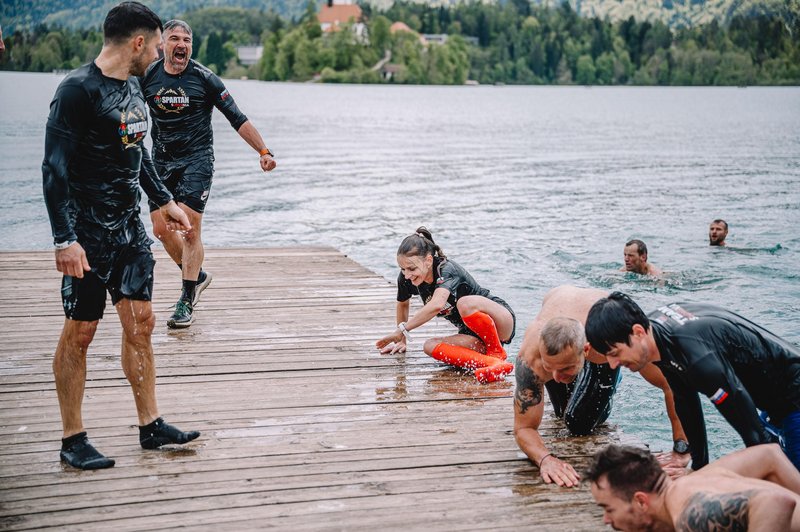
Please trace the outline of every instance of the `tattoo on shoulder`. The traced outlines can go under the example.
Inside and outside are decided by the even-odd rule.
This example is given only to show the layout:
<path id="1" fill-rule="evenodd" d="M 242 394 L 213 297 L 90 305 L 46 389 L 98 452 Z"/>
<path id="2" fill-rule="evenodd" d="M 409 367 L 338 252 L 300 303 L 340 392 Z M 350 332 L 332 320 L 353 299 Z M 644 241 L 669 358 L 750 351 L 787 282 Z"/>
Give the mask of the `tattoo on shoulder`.
<path id="1" fill-rule="evenodd" d="M 516 380 L 515 402 L 518 404 L 520 413 L 524 414 L 528 408 L 535 406 L 542 402 L 543 392 L 543 385 L 530 366 L 524 361 L 518 360 L 515 368 Z"/>
<path id="2" fill-rule="evenodd" d="M 748 518 L 749 502 L 754 490 L 741 492 L 709 495 L 704 493 L 699 493 L 691 497 L 676 523 L 676 529 L 684 531 L 718 531 L 745 532 L 748 528 Z"/>

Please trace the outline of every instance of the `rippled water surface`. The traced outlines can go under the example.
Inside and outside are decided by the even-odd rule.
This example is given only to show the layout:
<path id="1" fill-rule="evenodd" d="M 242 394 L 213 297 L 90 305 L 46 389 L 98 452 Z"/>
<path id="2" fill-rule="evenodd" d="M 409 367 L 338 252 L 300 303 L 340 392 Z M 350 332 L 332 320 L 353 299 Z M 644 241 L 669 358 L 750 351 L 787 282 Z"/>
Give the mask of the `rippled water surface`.
<path id="1" fill-rule="evenodd" d="M 428 226 L 443 249 L 516 310 L 520 326 L 510 352 L 516 353 L 527 323 L 535 316 L 546 290 L 563 283 L 627 291 L 648 311 L 665 302 L 681 300 L 711 302 L 728 307 L 800 345 L 800 88 L 395 87 L 265 83 L 229 80 L 227 86 L 278 157 L 279 169 L 267 176 L 257 170 L 257 158 L 220 115 L 215 112 L 216 176 L 204 224 L 204 241 L 211 246 L 332 245 L 390 280 L 396 277 L 395 251 L 401 239 L 420 225 Z M 40 188 L 44 122 L 60 76 L 1 72 L 0 89 L 0 249 L 50 249 L 51 237 Z M 626 369 L 611 420 L 660 449 L 671 445 L 669 428 L 658 392 Z M 667 272 L 661 281 L 620 273 L 623 243 L 637 237 L 649 244 L 651 261 Z M 710 407 L 708 421 L 713 456 L 740 446 L 740 439 Z M 717 216 L 730 222 L 729 249 L 707 246 L 707 224 Z"/>

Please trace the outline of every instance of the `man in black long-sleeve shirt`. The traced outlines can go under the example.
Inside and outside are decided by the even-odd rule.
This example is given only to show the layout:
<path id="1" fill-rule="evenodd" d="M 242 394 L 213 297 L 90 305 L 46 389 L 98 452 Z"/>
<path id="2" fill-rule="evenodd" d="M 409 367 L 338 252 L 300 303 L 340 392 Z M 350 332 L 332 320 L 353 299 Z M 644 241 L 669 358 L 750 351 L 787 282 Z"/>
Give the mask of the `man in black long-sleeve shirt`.
<path id="1" fill-rule="evenodd" d="M 190 222 L 158 178 L 143 143 L 148 127 L 146 106 L 137 78 L 157 56 L 162 24 L 155 14 L 139 2 L 123 2 L 109 12 L 104 23 L 104 46 L 95 61 L 70 73 L 60 84 L 53 99 L 46 129 L 45 154 L 42 167 L 44 195 L 54 238 L 57 270 L 64 274 L 61 293 L 66 318 L 56 352 L 53 366 L 63 425 L 61 460 L 79 469 L 96 469 L 114 466 L 114 462 L 93 448 L 83 428 L 81 409 L 86 377 L 86 353 L 104 311 L 107 290 L 110 294 L 122 324 L 122 367 L 134 393 L 140 428 L 140 445 L 149 450 L 170 443 L 185 443 L 199 437 L 199 432 L 185 432 L 165 423 L 158 413 L 155 392 L 155 369 L 151 340 L 154 318 L 151 303 L 154 263 L 149 240 L 139 216 L 140 185 L 158 206 L 171 230 L 190 230 Z"/>
<path id="2" fill-rule="evenodd" d="M 150 201 L 151 217 L 155 236 L 160 240 L 171 257 L 182 270 L 182 293 L 167 324 L 171 328 L 187 328 L 194 322 L 194 308 L 201 291 L 211 282 L 211 273 L 202 270 L 204 251 L 201 236 L 203 214 L 212 186 L 214 155 L 211 117 L 215 107 L 220 110 L 235 130 L 259 155 L 259 163 L 262 170 L 269 171 L 276 167 L 273 155 L 254 126 L 239 109 L 220 78 L 207 68 L 192 59 L 192 31 L 187 23 L 179 20 L 170 20 L 164 26 L 164 58 L 151 64 L 141 82 L 153 122 L 153 158 L 159 174 L 179 205 L 187 213 L 193 229 L 180 235 L 166 231 L 163 219 L 156 211 L 157 205 Z"/>
<path id="3" fill-rule="evenodd" d="M 692 303 L 675 303 L 663 306 L 648 316 L 625 294 L 614 292 L 607 298 L 599 300 L 589 312 L 586 324 L 586 336 L 593 348 L 604 355 L 613 367 L 622 365 L 636 372 L 652 361 L 662 370 L 673 392 L 677 413 L 689 440 L 693 469 L 698 469 L 709 463 L 705 425 L 698 392 L 707 396 L 725 418 L 737 431 L 747 446 L 778 441 L 777 433 L 782 435 L 784 449 L 792 462 L 800 469 L 800 350 L 763 328 L 728 310 L 712 305 Z M 766 415 L 771 426 L 769 430 L 759 414 L 759 410 Z"/>

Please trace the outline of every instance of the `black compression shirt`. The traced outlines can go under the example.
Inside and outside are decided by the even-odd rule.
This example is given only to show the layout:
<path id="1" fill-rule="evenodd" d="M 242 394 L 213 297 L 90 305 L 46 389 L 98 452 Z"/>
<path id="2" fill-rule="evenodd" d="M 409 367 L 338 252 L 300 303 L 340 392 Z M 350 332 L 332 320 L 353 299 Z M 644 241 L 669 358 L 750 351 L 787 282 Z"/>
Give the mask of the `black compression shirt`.
<path id="1" fill-rule="evenodd" d="M 196 157 L 205 155 L 213 158 L 213 134 L 211 120 L 213 108 L 219 109 L 237 131 L 247 121 L 247 117 L 240 111 L 219 77 L 201 64 L 192 59 L 180 75 L 169 75 L 164 68 L 164 59 L 151 64 L 142 80 L 142 85 L 153 122 L 153 157 L 162 165 L 180 167 Z"/>
<path id="2" fill-rule="evenodd" d="M 764 429 L 756 409 L 766 411 L 774 422 L 779 424 L 786 415 L 800 408 L 800 350 L 763 328 L 736 314 L 716 306 L 692 303 L 677 303 L 662 307 L 649 315 L 655 339 L 661 358 L 656 364 L 664 373 L 674 394 L 677 412 L 689 439 L 694 469 L 708 464 L 707 442 L 703 417 L 698 391 L 709 397 L 719 411 L 741 436 L 746 446 L 775 441 Z"/>
<path id="3" fill-rule="evenodd" d="M 433 269 L 434 273 L 434 283 L 422 283 L 419 287 L 415 286 L 400 273 L 398 279 L 398 288 L 397 301 L 406 301 L 414 295 L 419 295 L 425 304 L 429 302 L 435 290 L 440 287 L 449 290 L 450 294 L 446 304 L 439 314 L 458 327 L 464 326 L 463 321 L 456 306 L 458 299 L 468 295 L 479 295 L 485 297 L 489 297 L 490 292 L 479 285 L 465 269 L 453 261 L 448 259 L 442 261 L 434 257 Z"/>
<path id="4" fill-rule="evenodd" d="M 139 219 L 140 184 L 152 201 L 161 206 L 173 199 L 157 176 L 143 142 L 148 130 L 147 109 L 138 79 L 132 78 L 124 81 L 106 77 L 92 62 L 73 71 L 60 84 L 51 103 L 46 129 L 44 161 L 42 165 L 44 194 L 55 242 L 77 240 L 76 227 L 89 232 L 116 232 Z"/>

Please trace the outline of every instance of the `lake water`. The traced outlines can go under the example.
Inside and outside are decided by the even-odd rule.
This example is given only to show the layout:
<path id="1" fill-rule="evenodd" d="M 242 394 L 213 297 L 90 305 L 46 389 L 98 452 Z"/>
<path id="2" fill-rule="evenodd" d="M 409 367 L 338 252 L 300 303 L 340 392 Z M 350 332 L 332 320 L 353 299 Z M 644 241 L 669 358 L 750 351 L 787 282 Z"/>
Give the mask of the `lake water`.
<path id="1" fill-rule="evenodd" d="M 395 254 L 400 239 L 425 224 L 448 255 L 466 267 L 482 285 L 508 301 L 517 313 L 519 327 L 509 353 L 516 355 L 527 323 L 535 316 L 545 291 L 564 283 L 627 291 L 648 311 L 673 300 L 712 302 L 736 311 L 800 345 L 800 88 L 659 88 L 362 86 L 270 83 L 228 80 L 228 88 L 276 154 L 279 169 L 265 176 L 257 168 L 257 159 L 219 113 L 215 113 L 216 176 L 204 222 L 204 240 L 208 246 L 332 245 L 391 281 L 397 277 Z M 41 194 L 41 161 L 48 104 L 62 75 L 0 72 L 0 250 L 51 249 L 51 235 Z M 671 435 L 659 392 L 625 369 L 611 420 L 658 449 L 671 448 Z M 662 282 L 619 272 L 623 243 L 635 237 L 648 243 L 651 261 L 667 272 Z M 706 410 L 713 457 L 742 446 L 740 438 L 712 408 Z M 707 226 L 716 217 L 729 221 L 728 250 L 707 246 Z"/>

